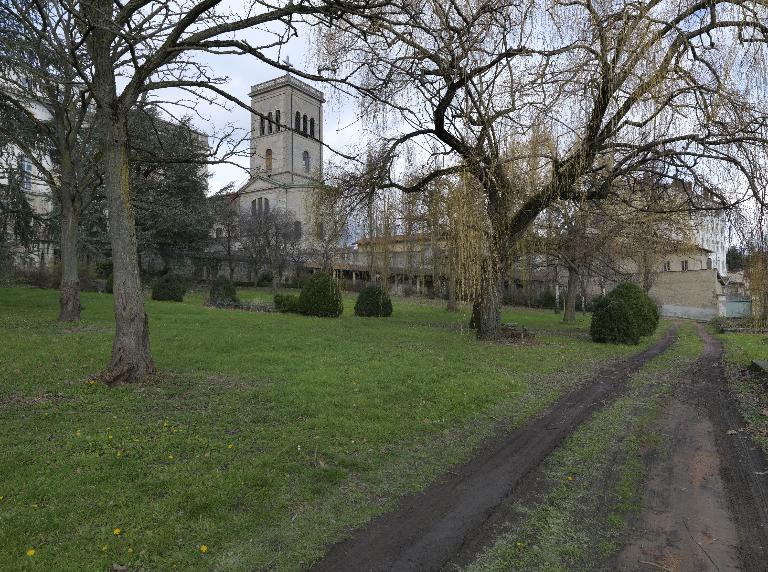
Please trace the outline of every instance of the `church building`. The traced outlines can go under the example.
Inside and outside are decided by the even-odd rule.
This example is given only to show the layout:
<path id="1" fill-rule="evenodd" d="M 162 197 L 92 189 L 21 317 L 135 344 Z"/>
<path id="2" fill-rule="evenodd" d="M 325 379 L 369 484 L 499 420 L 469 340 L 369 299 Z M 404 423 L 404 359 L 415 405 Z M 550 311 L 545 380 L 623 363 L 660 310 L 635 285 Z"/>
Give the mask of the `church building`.
<path id="1" fill-rule="evenodd" d="M 311 193 L 322 177 L 321 171 L 323 158 L 322 136 L 324 96 L 322 92 L 288 74 L 281 77 L 252 86 L 250 94 L 252 108 L 263 115 L 251 114 L 251 144 L 250 179 L 237 191 L 239 212 L 249 212 L 255 214 L 277 208 L 289 211 L 296 217 L 296 231 L 303 235 L 309 234 L 309 222 Z"/>

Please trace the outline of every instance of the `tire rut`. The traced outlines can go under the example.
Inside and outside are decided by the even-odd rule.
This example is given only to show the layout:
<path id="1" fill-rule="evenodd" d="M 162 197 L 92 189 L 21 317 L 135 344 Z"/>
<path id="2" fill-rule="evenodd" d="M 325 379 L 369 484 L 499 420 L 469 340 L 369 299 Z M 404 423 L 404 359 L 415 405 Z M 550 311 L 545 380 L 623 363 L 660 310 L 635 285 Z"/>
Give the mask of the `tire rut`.
<path id="1" fill-rule="evenodd" d="M 768 554 L 768 481 L 765 455 L 749 436 L 735 400 L 727 386 L 723 362 L 723 347 L 699 324 L 698 331 L 705 343 L 703 351 L 679 385 L 662 421 L 661 430 L 668 440 L 665 453 L 651 461 L 642 511 L 622 551 L 617 555 L 613 569 L 625 571 L 648 572 L 661 569 L 679 572 L 765 571 Z"/>
<path id="2" fill-rule="evenodd" d="M 471 460 L 454 468 L 439 481 L 421 492 L 403 497 L 395 509 L 375 519 L 348 539 L 332 546 L 324 558 L 311 569 L 317 572 L 372 572 L 395 571 L 399 572 L 440 570 L 448 562 L 466 561 L 484 545 L 495 515 L 511 500 L 521 482 L 567 437 L 597 409 L 607 404 L 620 394 L 625 381 L 648 361 L 664 352 L 676 339 L 676 327 L 672 327 L 661 340 L 644 351 L 601 368 L 587 384 L 558 400 L 538 415 L 512 432 L 493 439 L 480 449 Z"/>

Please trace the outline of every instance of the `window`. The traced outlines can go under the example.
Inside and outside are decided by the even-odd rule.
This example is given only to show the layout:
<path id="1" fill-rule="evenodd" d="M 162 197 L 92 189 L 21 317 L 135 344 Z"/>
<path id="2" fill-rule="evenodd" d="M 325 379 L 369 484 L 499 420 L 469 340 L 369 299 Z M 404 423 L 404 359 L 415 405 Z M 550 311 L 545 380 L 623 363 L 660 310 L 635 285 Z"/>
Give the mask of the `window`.
<path id="1" fill-rule="evenodd" d="M 310 157 L 309 152 L 305 150 L 302 157 L 304 165 L 304 169 L 306 173 L 310 173 Z"/>
<path id="2" fill-rule="evenodd" d="M 223 229 L 221 228 L 216 228 L 215 231 L 215 235 L 217 239 L 221 239 L 223 236 Z"/>
<path id="3" fill-rule="evenodd" d="M 268 198 L 264 198 L 264 213 L 267 214 L 269 213 L 270 209 L 269 199 Z"/>
<path id="4" fill-rule="evenodd" d="M 268 133 L 273 133 L 273 115 L 271 111 L 268 114 Z"/>
<path id="5" fill-rule="evenodd" d="M 307 115 L 304 115 L 302 121 L 302 131 L 304 135 L 307 135 L 308 125 L 308 120 Z"/>
<path id="6" fill-rule="evenodd" d="M 713 262 L 711 257 L 708 257 L 707 260 L 707 269 L 710 270 L 713 268 Z"/>
<path id="7" fill-rule="evenodd" d="M 256 216 L 259 212 L 261 209 L 261 203 L 262 199 L 260 198 L 258 199 L 254 199 L 251 203 L 251 212 L 252 216 Z"/>
<path id="8" fill-rule="evenodd" d="M 22 171 L 22 186 L 25 191 L 32 191 L 32 164 L 30 160 L 26 157 L 22 156 L 20 160 L 20 168 Z"/>
<path id="9" fill-rule="evenodd" d="M 295 114 L 295 124 L 294 129 L 297 133 L 298 132 L 300 131 L 301 123 L 301 116 L 300 112 L 297 111 Z"/>
<path id="10" fill-rule="evenodd" d="M 669 261 L 665 261 L 663 264 L 663 271 L 667 272 L 671 271 L 671 262 Z"/>
<path id="11" fill-rule="evenodd" d="M 684 271 L 688 271 L 689 267 L 688 266 L 688 260 L 685 260 L 681 261 L 681 270 Z"/>
<path id="12" fill-rule="evenodd" d="M 265 153 L 265 167 L 266 171 L 270 172 L 272 171 L 273 163 L 273 153 L 271 149 L 267 149 Z"/>
<path id="13" fill-rule="evenodd" d="M 279 132 L 281 131 L 281 115 L 280 110 L 276 110 L 275 115 L 275 123 L 276 131 Z"/>
<path id="14" fill-rule="evenodd" d="M 265 133 L 265 119 L 262 115 L 260 118 L 260 135 L 262 135 L 262 137 Z"/>
<path id="15" fill-rule="evenodd" d="M 301 239 L 302 235 L 302 226 L 301 221 L 295 221 L 294 224 L 294 235 L 296 240 Z"/>
<path id="16" fill-rule="evenodd" d="M 314 138 L 315 136 L 315 123 L 314 118 L 311 118 L 310 121 L 310 137 Z"/>

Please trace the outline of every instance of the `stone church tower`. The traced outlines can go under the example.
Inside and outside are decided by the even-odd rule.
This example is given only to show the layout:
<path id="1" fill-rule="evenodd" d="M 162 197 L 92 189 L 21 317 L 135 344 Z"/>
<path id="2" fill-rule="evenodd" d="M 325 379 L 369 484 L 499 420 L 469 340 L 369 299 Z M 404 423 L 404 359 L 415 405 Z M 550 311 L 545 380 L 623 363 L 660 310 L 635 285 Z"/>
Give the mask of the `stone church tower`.
<path id="1" fill-rule="evenodd" d="M 322 157 L 323 93 L 287 73 L 281 77 L 252 86 L 250 94 L 252 108 L 265 116 L 253 114 L 251 121 L 251 145 L 250 180 L 239 190 L 240 212 L 256 212 L 261 209 L 281 208 L 292 212 L 303 235 L 309 233 L 309 203 L 313 189 L 321 177 Z"/>

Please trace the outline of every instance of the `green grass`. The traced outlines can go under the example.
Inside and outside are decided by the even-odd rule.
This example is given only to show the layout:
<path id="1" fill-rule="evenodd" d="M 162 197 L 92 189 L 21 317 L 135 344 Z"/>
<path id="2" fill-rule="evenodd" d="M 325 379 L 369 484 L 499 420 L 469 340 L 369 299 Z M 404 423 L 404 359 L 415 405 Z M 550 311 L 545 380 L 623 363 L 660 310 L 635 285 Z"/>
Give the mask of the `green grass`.
<path id="1" fill-rule="evenodd" d="M 759 359 L 768 360 L 768 334 L 727 333 L 718 335 L 719 339 L 724 343 L 726 354 L 726 360 L 735 364 L 742 366 L 749 366 L 752 360 Z"/>
<path id="2" fill-rule="evenodd" d="M 320 558 L 326 545 L 392 505 L 401 494 L 419 488 L 468 455 L 477 443 L 501 425 L 514 427 L 571 388 L 599 363 L 643 348 L 592 344 L 586 335 L 587 317 L 566 328 L 551 311 L 505 310 L 504 320 L 520 322 L 538 333 L 535 343 L 520 346 L 477 342 L 466 328 L 467 310 L 451 315 L 436 303 L 395 299 L 392 319 L 363 319 L 352 316 L 353 297 L 345 299 L 345 315 L 337 320 L 203 308 L 201 294 L 191 295 L 184 304 L 147 301 L 153 352 L 160 374 L 147 383 L 110 389 L 89 380 L 108 360 L 113 329 L 111 295 L 83 294 L 83 322 L 74 328 L 56 323 L 57 292 L 17 288 L 0 290 L 0 497 L 0 570 L 106 569 L 114 563 L 150 570 L 297 570 Z M 264 290 L 241 291 L 242 299 L 270 297 Z"/>
<path id="3" fill-rule="evenodd" d="M 516 507 L 522 521 L 514 529 L 500 536 L 467 570 L 473 572 L 529 571 L 560 572 L 603 569 L 618 548 L 618 542 L 628 516 L 641 508 L 645 470 L 643 451 L 658 444 L 658 436 L 654 430 L 654 422 L 661 414 L 675 382 L 702 349 L 702 342 L 689 323 L 680 328 L 679 338 L 667 352 L 647 363 L 632 379 L 627 393 L 594 415 L 566 440 L 565 444 L 551 455 L 539 470 L 550 488 L 544 497 Z"/>
<path id="4" fill-rule="evenodd" d="M 742 414 L 746 422 L 748 430 L 754 439 L 768 455 L 768 392 L 765 387 L 768 382 L 768 376 L 760 375 L 756 372 L 746 370 L 754 359 L 768 360 L 768 336 L 764 334 L 728 333 L 717 336 L 724 343 L 726 363 L 726 368 L 730 389 L 737 399 Z"/>

